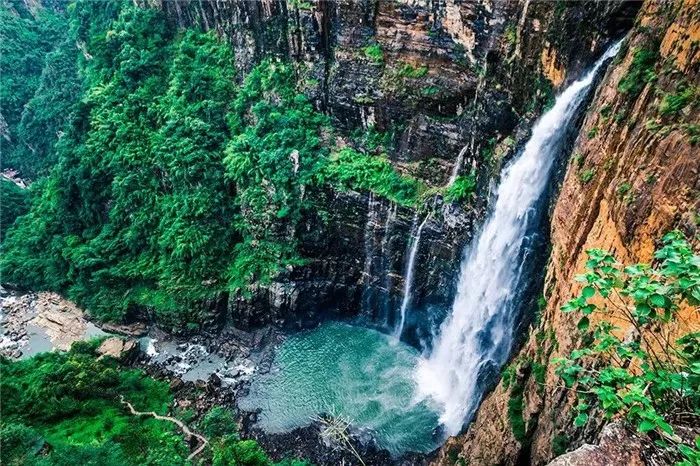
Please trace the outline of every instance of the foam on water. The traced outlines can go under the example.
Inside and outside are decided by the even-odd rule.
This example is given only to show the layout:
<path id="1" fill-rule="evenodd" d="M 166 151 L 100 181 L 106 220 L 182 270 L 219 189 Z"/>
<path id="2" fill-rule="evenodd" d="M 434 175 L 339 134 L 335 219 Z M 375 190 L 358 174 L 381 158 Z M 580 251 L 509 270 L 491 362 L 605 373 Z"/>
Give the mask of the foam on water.
<path id="1" fill-rule="evenodd" d="M 261 409 L 258 426 L 270 433 L 285 432 L 310 423 L 313 416 L 323 413 L 335 413 L 351 420 L 353 428 L 375 441 L 395 455 L 407 451 L 427 452 L 437 447 L 442 439 L 434 430 L 438 425 L 438 414 L 428 400 L 416 402 L 415 385 L 412 376 L 419 354 L 414 348 L 399 342 L 394 338 L 374 330 L 330 321 L 316 329 L 291 336 L 278 348 L 271 372 L 254 377 L 248 396 L 239 401 L 239 407 L 248 410 Z"/>

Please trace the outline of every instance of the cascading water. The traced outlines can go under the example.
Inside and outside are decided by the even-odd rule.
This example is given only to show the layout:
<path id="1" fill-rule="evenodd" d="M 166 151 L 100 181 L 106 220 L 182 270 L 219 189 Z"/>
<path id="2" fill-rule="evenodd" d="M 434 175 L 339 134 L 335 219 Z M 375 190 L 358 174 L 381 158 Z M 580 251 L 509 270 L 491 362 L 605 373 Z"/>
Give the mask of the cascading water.
<path id="1" fill-rule="evenodd" d="M 397 215 L 398 209 L 398 205 L 391 202 L 387 209 L 387 217 L 380 247 L 380 268 L 384 278 L 382 283 L 383 291 L 381 298 L 381 311 L 383 315 L 383 322 L 385 327 L 389 329 L 390 315 L 392 315 L 390 290 L 392 289 L 393 279 L 394 274 L 391 273 L 391 267 L 392 243 L 390 240 Z"/>
<path id="2" fill-rule="evenodd" d="M 374 229 L 377 215 L 375 202 L 373 193 L 370 191 L 368 199 L 367 216 L 364 234 L 364 254 L 365 258 L 363 270 L 363 280 L 364 284 L 362 304 L 363 312 L 368 312 L 371 306 L 371 299 L 372 295 L 371 290 L 372 264 L 374 256 Z"/>
<path id="3" fill-rule="evenodd" d="M 398 325 L 396 326 L 394 334 L 396 338 L 400 338 L 405 324 L 406 312 L 410 301 L 413 281 L 415 261 L 420 244 L 420 240 L 423 229 L 429 218 L 429 214 L 426 217 L 417 229 L 415 235 L 412 235 L 413 239 L 408 257 L 408 261 L 405 273 L 405 280 L 403 297 L 400 309 L 400 319 Z M 417 224 L 417 216 L 414 221 L 414 225 Z"/>
<path id="4" fill-rule="evenodd" d="M 510 352 L 518 308 L 515 298 L 523 262 L 523 248 L 532 214 L 546 187 L 556 154 L 566 136 L 566 128 L 584 100 L 596 74 L 605 62 L 619 51 L 620 41 L 605 53 L 582 79 L 573 83 L 557 98 L 554 106 L 542 116 L 534 126 L 531 137 L 521 154 L 503 170 L 494 208 L 475 240 L 467 251 L 462 265 L 458 289 L 451 313 L 443 323 L 431 354 L 419 362 L 415 373 L 419 398 L 431 397 L 440 404 L 442 411 L 440 421 L 451 435 L 457 435 L 478 405 L 483 391 L 480 385 L 480 377 L 484 372 L 502 366 Z"/>

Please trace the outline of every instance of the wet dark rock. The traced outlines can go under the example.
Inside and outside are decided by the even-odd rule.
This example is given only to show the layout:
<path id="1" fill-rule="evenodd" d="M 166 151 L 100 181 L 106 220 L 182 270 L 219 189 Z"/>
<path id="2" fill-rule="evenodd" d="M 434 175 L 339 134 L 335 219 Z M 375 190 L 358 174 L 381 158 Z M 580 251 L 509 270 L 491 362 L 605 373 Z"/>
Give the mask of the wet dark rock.
<path id="1" fill-rule="evenodd" d="M 211 375 L 208 382 L 209 382 L 210 386 L 215 387 L 220 387 L 222 383 L 221 379 L 216 373 Z"/>
<path id="2" fill-rule="evenodd" d="M 173 391 L 177 391 L 184 386 L 184 381 L 183 383 L 182 379 L 176 377 L 172 379 L 169 385 L 170 389 Z"/>

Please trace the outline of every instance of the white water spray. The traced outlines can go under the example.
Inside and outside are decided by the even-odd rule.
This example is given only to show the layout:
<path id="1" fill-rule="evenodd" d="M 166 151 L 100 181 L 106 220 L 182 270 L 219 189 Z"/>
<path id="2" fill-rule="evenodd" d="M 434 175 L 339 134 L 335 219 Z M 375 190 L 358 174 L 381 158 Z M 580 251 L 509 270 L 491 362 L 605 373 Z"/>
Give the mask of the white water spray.
<path id="1" fill-rule="evenodd" d="M 419 247 L 422 231 L 429 217 L 427 214 L 425 218 L 418 228 L 415 235 L 413 235 L 413 239 L 409 253 L 407 267 L 405 273 L 405 280 L 403 297 L 400 309 L 400 321 L 395 330 L 395 334 L 396 338 L 400 338 L 402 334 L 405 323 L 406 313 L 410 300 L 412 288 L 414 272 L 415 261 Z M 414 223 L 415 225 L 417 222 L 417 217 Z"/>
<path id="2" fill-rule="evenodd" d="M 471 143 L 466 144 L 460 151 L 457 158 L 456 162 L 449 180 L 446 186 L 451 186 L 456 180 L 461 169 L 466 152 L 471 146 L 473 149 L 473 137 Z"/>
<path id="3" fill-rule="evenodd" d="M 431 355 L 419 362 L 415 375 L 420 398 L 431 397 L 442 407 L 441 421 L 450 435 L 457 435 L 480 402 L 483 388 L 479 386 L 480 376 L 486 370 L 499 368 L 506 360 L 510 352 L 517 309 L 514 300 L 522 266 L 523 246 L 528 228 L 528 219 L 546 187 L 557 149 L 566 136 L 566 128 L 586 96 L 595 76 L 606 60 L 618 53 L 620 41 L 603 55 L 583 78 L 570 85 L 556 100 L 555 105 L 536 122 L 531 137 L 520 156 L 503 169 L 494 209 L 464 256 L 457 293 L 451 312 L 442 325 Z"/>

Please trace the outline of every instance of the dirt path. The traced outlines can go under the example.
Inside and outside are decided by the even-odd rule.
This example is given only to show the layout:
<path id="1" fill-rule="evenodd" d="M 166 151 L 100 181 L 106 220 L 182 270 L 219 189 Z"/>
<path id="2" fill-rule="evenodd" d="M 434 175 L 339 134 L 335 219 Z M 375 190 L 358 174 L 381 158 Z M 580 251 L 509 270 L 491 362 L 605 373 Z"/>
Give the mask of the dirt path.
<path id="1" fill-rule="evenodd" d="M 197 438 L 201 444 L 186 458 L 190 460 L 201 452 L 208 445 L 208 441 L 206 438 L 199 434 L 190 430 L 183 422 L 175 418 L 167 416 L 163 416 L 151 411 L 152 412 L 140 412 L 134 409 L 134 407 L 120 395 L 120 400 L 129 410 L 131 414 L 139 416 L 151 416 L 157 419 L 171 422 L 177 425 L 185 435 L 186 439 L 193 437 Z"/>

